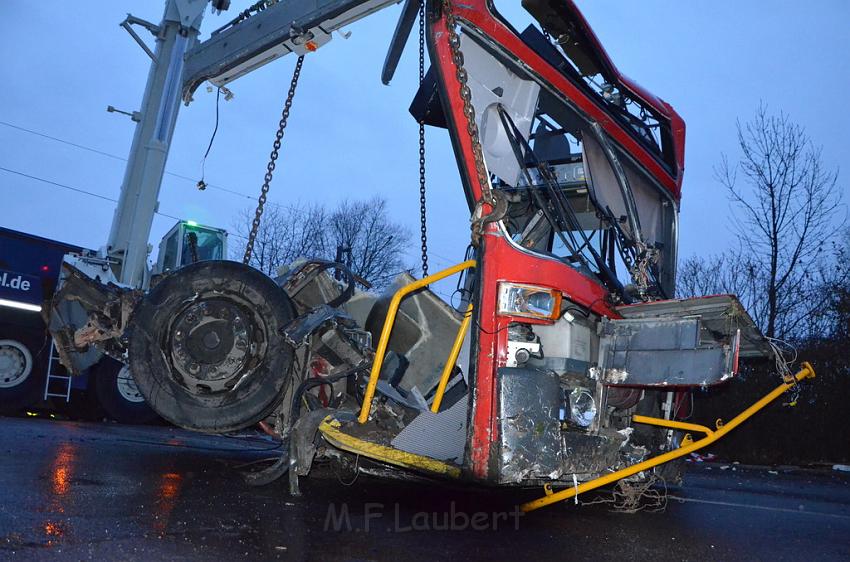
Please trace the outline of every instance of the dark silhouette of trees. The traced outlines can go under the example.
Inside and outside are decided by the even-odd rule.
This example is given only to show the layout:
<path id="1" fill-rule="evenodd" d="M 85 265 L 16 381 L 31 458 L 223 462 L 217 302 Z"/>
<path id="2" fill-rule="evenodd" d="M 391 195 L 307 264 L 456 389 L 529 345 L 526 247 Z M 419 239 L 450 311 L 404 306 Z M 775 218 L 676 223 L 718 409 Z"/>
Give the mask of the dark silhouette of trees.
<path id="1" fill-rule="evenodd" d="M 737 124 L 739 155 L 733 163 L 725 154 L 715 172 L 717 178 L 726 188 L 732 204 L 731 222 L 740 243 L 739 247 L 715 256 L 690 258 L 680 265 L 679 293 L 686 296 L 728 292 L 738 294 L 753 318 L 767 337 L 804 338 L 823 329 L 830 321 L 828 312 L 831 295 L 829 289 L 847 281 L 847 270 L 839 264 L 835 239 L 843 223 L 840 189 L 837 185 L 838 170 L 829 170 L 822 161 L 821 148 L 815 145 L 801 126 L 791 121 L 785 113 L 771 114 L 762 104 L 751 121 Z"/>
<path id="2" fill-rule="evenodd" d="M 409 231 L 390 217 L 385 199 L 378 197 L 363 201 L 344 201 L 332 208 L 317 204 L 304 206 L 285 207 L 277 205 L 267 205 L 255 243 L 251 265 L 271 276 L 276 275 L 279 268 L 302 257 L 335 260 L 339 248 L 344 249 L 343 258 L 355 274 L 369 281 L 378 289 L 388 285 L 397 274 L 406 269 L 403 255 L 410 238 Z M 234 259 L 241 259 L 254 213 L 252 208 L 239 213 L 234 226 Z"/>

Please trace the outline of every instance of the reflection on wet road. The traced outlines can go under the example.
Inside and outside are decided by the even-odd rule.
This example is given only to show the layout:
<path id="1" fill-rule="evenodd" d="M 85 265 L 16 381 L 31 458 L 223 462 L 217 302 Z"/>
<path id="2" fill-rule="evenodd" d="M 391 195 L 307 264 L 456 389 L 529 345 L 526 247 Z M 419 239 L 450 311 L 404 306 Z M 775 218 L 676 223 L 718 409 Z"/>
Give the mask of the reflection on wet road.
<path id="1" fill-rule="evenodd" d="M 77 457 L 78 447 L 76 443 L 64 442 L 59 444 L 50 463 L 50 477 L 52 485 L 50 491 L 46 508 L 47 516 L 42 525 L 45 543 L 48 547 L 60 544 L 60 540 L 68 534 L 69 527 L 67 522 L 64 518 L 67 496 L 71 488 L 71 481 Z"/>
<path id="2" fill-rule="evenodd" d="M 517 502 L 528 498 L 528 492 L 474 489 L 380 480 L 362 475 L 355 479 L 331 466 L 318 466 L 313 476 L 302 479 L 303 497 L 292 498 L 284 481 L 260 489 L 245 486 L 237 467 L 276 454 L 275 446 L 264 438 L 238 439 L 198 435 L 170 428 L 67 423 L 44 420 L 0 418 L 0 559 L 185 560 L 262 559 L 364 560 L 505 559 L 614 559 L 701 560 L 750 559 L 793 560 L 850 560 L 850 474 L 811 471 L 775 472 L 702 466 L 688 476 L 686 487 L 675 492 L 665 512 L 633 515 L 609 512 L 605 505 L 579 506 L 564 504 L 523 516 L 512 511 Z"/>
<path id="3" fill-rule="evenodd" d="M 174 508 L 179 497 L 182 482 L 183 478 L 181 474 L 173 472 L 169 472 L 162 475 L 155 502 L 155 518 L 153 526 L 156 531 L 162 535 L 166 533 L 171 513 Z"/>

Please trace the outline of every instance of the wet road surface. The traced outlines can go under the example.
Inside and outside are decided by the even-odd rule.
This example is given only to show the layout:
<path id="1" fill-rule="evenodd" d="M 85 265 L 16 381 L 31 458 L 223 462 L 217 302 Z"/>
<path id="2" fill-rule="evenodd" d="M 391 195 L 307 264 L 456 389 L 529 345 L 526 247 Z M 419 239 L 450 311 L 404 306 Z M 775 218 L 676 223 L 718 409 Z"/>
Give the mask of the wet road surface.
<path id="1" fill-rule="evenodd" d="M 171 428 L 89 424 L 33 419 L 0 418 L 0 559 L 21 560 L 227 560 L 231 559 L 360 560 L 552 560 L 654 559 L 659 560 L 850 560 L 850 475 L 828 471 L 777 471 L 701 465 L 692 467 L 684 488 L 672 490 L 664 513 L 611 513 L 606 505 L 578 506 L 568 502 L 518 517 L 513 506 L 539 493 L 445 487 L 340 474 L 333 466 L 317 467 L 313 476 L 301 479 L 302 497 L 290 497 L 285 480 L 259 489 L 246 486 L 239 475 L 240 465 L 272 456 L 274 444 L 260 437 L 234 438 L 204 436 Z"/>

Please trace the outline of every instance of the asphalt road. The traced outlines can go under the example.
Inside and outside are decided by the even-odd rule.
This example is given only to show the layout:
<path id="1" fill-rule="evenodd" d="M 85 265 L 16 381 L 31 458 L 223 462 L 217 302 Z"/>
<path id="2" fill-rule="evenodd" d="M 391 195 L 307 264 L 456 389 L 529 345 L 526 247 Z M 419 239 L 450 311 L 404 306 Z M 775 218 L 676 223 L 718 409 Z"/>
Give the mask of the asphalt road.
<path id="1" fill-rule="evenodd" d="M 528 560 L 850 560 L 850 475 L 831 471 L 747 469 L 739 466 L 703 465 L 693 466 L 682 489 L 672 490 L 664 512 L 632 514 L 611 512 L 608 505 L 558 505 L 517 517 L 515 504 L 530 497 L 528 492 L 443 487 L 428 483 L 410 483 L 337 473 L 335 467 L 317 467 L 316 474 L 302 480 L 302 497 L 290 497 L 285 481 L 254 489 L 242 482 L 239 465 L 270 456 L 274 444 L 260 437 L 234 438 L 202 436 L 166 427 L 140 427 L 0 417 L 0 559 L 21 560 L 160 560 L 300 559 L 317 560 Z"/>

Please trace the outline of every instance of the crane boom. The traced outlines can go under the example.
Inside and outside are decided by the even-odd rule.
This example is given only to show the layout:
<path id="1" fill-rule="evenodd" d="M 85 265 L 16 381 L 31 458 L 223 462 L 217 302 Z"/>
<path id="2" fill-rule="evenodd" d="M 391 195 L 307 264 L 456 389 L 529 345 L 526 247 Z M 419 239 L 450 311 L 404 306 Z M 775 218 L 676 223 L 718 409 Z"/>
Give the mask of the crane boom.
<path id="1" fill-rule="evenodd" d="M 221 86 L 291 52 L 301 55 L 316 49 L 331 40 L 332 32 L 400 1 L 396 0 L 283 0 L 269 6 L 246 19 L 238 18 L 212 33 L 210 38 L 200 43 L 186 53 L 182 96 L 185 103 L 191 101 L 193 92 L 205 81 Z"/>

